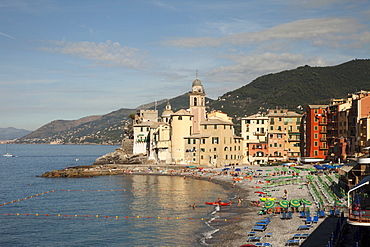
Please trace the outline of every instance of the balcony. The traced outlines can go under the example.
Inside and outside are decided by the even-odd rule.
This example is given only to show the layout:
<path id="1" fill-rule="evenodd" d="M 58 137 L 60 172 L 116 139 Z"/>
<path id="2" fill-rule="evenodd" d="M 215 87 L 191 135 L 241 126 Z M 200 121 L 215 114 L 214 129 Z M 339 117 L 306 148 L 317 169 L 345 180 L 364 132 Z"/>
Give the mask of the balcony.
<path id="1" fill-rule="evenodd" d="M 328 150 L 328 146 L 326 145 L 320 145 L 319 148 L 321 150 Z"/>
<path id="2" fill-rule="evenodd" d="M 252 133 L 254 134 L 252 135 L 259 136 L 265 136 L 267 132 L 264 132 L 256 131 Z"/>

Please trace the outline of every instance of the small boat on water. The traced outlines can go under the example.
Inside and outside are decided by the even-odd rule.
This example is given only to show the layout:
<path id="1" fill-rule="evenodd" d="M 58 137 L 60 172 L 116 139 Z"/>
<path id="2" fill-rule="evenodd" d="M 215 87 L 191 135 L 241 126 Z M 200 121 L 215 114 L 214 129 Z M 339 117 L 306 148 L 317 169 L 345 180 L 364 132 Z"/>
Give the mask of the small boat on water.
<path id="1" fill-rule="evenodd" d="M 3 154 L 3 157 L 15 157 L 15 156 L 9 153 L 5 153 L 7 154 Z"/>
<path id="2" fill-rule="evenodd" d="M 8 152 L 8 145 L 6 145 L 6 153 L 2 155 L 4 156 L 2 157 L 16 157 L 13 155 Z"/>

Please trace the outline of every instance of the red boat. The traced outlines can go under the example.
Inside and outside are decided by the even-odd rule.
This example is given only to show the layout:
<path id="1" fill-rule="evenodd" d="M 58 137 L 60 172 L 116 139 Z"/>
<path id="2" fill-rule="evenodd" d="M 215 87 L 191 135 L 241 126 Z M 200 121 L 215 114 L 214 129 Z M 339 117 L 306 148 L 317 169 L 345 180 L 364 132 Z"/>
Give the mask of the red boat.
<path id="1" fill-rule="evenodd" d="M 206 202 L 207 205 L 213 205 L 228 206 L 229 204 L 230 203 L 220 202 L 222 203 L 214 202 Z"/>

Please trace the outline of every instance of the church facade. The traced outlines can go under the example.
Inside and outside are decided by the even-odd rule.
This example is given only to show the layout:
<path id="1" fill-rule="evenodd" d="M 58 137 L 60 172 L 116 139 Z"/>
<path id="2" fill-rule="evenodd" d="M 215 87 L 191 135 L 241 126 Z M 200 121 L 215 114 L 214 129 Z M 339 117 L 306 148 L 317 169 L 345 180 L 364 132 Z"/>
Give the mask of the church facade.
<path id="1" fill-rule="evenodd" d="M 176 112 L 172 112 L 170 103 L 167 103 L 166 108 L 163 112 L 160 119 L 156 121 L 141 121 L 134 125 L 134 154 L 146 154 L 150 162 L 161 164 L 177 164 L 207 166 L 215 166 L 234 165 L 241 164 L 243 155 L 242 146 L 243 138 L 234 135 L 234 125 L 230 118 L 224 113 L 217 111 L 206 113 L 206 95 L 202 83 L 197 77 L 193 82 L 189 96 L 189 110 L 182 109 Z"/>

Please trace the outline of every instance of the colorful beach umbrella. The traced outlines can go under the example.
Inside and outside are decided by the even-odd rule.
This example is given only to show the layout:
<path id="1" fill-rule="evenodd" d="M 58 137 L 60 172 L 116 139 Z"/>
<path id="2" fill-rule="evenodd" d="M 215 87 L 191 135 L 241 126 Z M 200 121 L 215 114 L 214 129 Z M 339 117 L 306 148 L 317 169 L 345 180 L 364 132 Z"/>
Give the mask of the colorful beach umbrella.
<path id="1" fill-rule="evenodd" d="M 296 199 L 292 199 L 291 201 L 290 199 L 290 205 L 293 207 L 299 207 L 301 205 L 300 200 Z"/>
<path id="2" fill-rule="evenodd" d="M 312 202 L 306 199 L 301 199 L 301 203 L 305 205 L 312 205 Z"/>
<path id="3" fill-rule="evenodd" d="M 284 208 L 288 208 L 289 204 L 290 203 L 286 200 L 280 200 L 279 203 L 280 206 Z"/>
<path id="4" fill-rule="evenodd" d="M 313 180 L 314 178 L 314 176 L 313 176 L 309 174 L 308 176 L 307 174 L 306 178 L 309 180 Z"/>
<path id="5" fill-rule="evenodd" d="M 264 207 L 267 209 L 274 207 L 275 203 L 274 201 L 267 200 L 265 203 Z"/>

